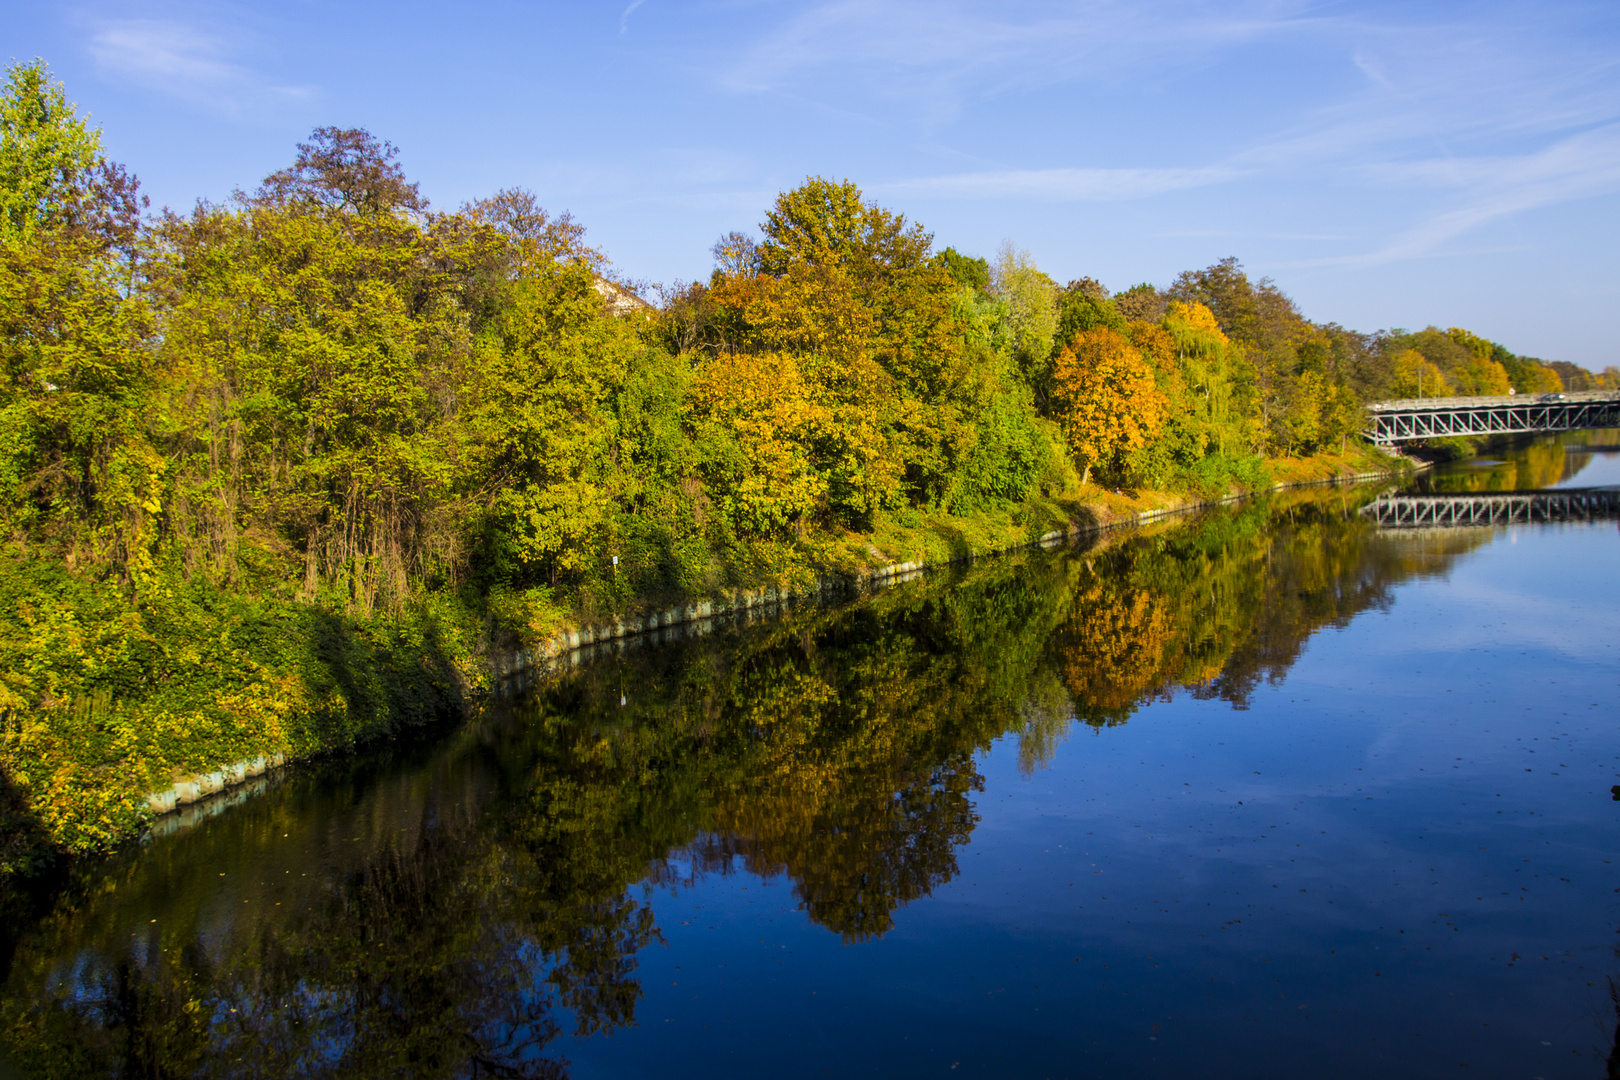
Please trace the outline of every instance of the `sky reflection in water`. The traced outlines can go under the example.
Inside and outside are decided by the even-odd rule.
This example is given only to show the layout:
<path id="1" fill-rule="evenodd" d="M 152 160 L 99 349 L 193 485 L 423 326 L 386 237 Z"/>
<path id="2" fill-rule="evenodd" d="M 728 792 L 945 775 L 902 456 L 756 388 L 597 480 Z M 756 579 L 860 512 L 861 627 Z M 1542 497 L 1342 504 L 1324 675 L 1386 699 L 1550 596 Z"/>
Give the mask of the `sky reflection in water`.
<path id="1" fill-rule="evenodd" d="M 1064 555 L 1026 555 L 978 567 L 952 589 L 936 577 L 844 612 L 821 612 L 593 665 L 499 718 L 428 746 L 329 767 L 90 875 L 71 914 L 64 906 L 21 939 L 5 990 L 6 1040 L 20 1056 L 69 1044 L 101 1065 L 163 1058 L 174 1074 L 250 1075 L 271 1067 L 319 1073 L 469 1075 L 474 1058 L 531 1075 L 1436 1076 L 1602 1077 L 1614 1039 L 1620 844 L 1620 737 L 1613 722 L 1620 671 L 1620 540 L 1614 524 L 1378 535 L 1356 519 L 1358 495 L 1316 491 Z M 1438 491 L 1620 483 L 1620 457 L 1540 447 L 1487 469 L 1454 470 L 1425 483 Z"/>
<path id="2" fill-rule="evenodd" d="M 846 948 L 802 918 L 787 880 L 715 876 L 656 901 L 671 947 L 643 957 L 647 995 L 638 1032 L 565 1048 L 581 1076 L 631 1076 L 725 1060 L 730 1068 L 798 1074 L 1053 1076 L 1212 1075 L 1603 1076 L 1616 1029 L 1608 978 L 1620 972 L 1615 956 L 1620 808 L 1606 790 L 1620 779 L 1620 733 L 1616 732 L 1618 545 L 1614 525 L 1519 529 L 1456 561 L 1445 577 L 1403 584 L 1394 605 L 1318 635 L 1281 684 L 1259 688 L 1245 711 L 1184 695 L 1143 708 L 1127 725 L 1075 734 L 1035 773 L 1020 771 L 1016 735 L 1003 738 L 977 762 L 986 782 L 960 876 L 904 911 L 884 939 Z M 1540 487 L 1620 484 L 1620 456 L 1582 453 L 1580 473 Z"/>

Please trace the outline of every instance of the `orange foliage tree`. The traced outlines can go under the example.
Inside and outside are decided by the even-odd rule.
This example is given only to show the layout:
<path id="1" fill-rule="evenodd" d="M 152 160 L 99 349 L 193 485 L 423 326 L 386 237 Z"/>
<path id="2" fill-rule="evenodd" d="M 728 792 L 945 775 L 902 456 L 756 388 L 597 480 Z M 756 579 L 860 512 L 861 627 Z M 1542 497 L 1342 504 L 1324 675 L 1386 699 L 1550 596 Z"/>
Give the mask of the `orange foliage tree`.
<path id="1" fill-rule="evenodd" d="M 1146 445 L 1157 433 L 1164 422 L 1168 401 L 1155 382 L 1153 367 L 1142 352 L 1116 331 L 1107 327 L 1096 327 L 1081 332 L 1060 352 L 1054 378 L 1063 429 L 1073 453 L 1084 463 L 1084 483 L 1094 467 L 1104 474 L 1117 475 L 1124 455 Z"/>

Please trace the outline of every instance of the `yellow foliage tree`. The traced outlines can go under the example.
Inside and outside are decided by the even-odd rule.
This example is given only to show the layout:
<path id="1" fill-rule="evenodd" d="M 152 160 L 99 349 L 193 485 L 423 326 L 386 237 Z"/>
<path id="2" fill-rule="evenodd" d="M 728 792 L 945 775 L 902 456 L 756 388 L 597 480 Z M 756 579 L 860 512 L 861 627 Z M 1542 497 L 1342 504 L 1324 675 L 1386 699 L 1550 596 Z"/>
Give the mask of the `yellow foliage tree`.
<path id="1" fill-rule="evenodd" d="M 1229 345 L 1229 340 L 1219 327 L 1218 321 L 1211 310 L 1202 303 L 1187 303 L 1171 300 L 1166 311 L 1165 322 L 1176 329 L 1178 338 L 1190 349 L 1211 352 L 1223 349 Z"/>
<path id="2" fill-rule="evenodd" d="M 1524 368 L 1525 377 L 1521 389 L 1526 393 L 1532 394 L 1561 392 L 1564 387 L 1561 379 L 1557 372 L 1548 366 L 1537 363 L 1525 363 Z"/>
<path id="3" fill-rule="evenodd" d="M 1475 357 L 1468 366 L 1467 371 L 1472 392 L 1477 395 L 1502 396 L 1508 395 L 1512 388 L 1510 378 L 1504 366 L 1493 359 Z"/>
<path id="4" fill-rule="evenodd" d="M 864 513 L 898 501 L 903 475 L 902 451 L 892 431 L 896 414 L 905 407 L 893 376 L 879 363 L 870 347 L 875 331 L 871 306 L 864 301 L 851 275 L 838 265 L 792 264 L 783 276 L 727 277 L 710 292 L 721 307 L 738 313 L 749 329 L 745 346 L 763 351 L 754 361 L 776 363 L 789 356 L 824 419 L 823 452 L 818 459 L 834 502 Z"/>
<path id="5" fill-rule="evenodd" d="M 1488 340 L 1463 328 L 1453 327 L 1447 331 L 1447 336 L 1468 350 L 1471 357 L 1457 381 L 1465 394 L 1502 396 L 1508 394 L 1512 388 L 1510 376 L 1503 364 L 1493 358 L 1496 347 Z"/>
<path id="6" fill-rule="evenodd" d="M 1164 424 L 1167 399 L 1155 383 L 1153 368 L 1144 355 L 1118 332 L 1106 327 L 1098 327 L 1079 333 L 1060 355 L 1055 370 L 1055 389 L 1061 405 L 1063 427 L 1071 449 L 1084 463 L 1083 483 L 1094 466 L 1105 472 L 1117 470 L 1122 456 L 1147 444 Z"/>
<path id="7" fill-rule="evenodd" d="M 814 388 L 791 353 L 768 353 L 757 355 L 722 353 L 698 368 L 690 401 L 691 417 L 700 442 L 710 448 L 711 487 L 719 493 L 733 525 L 747 534 L 770 535 L 789 525 L 795 526 L 827 496 L 827 482 L 816 467 L 816 449 L 832 434 L 833 419 L 828 409 L 816 400 Z"/>
<path id="8" fill-rule="evenodd" d="M 1258 438 L 1246 416 L 1236 381 L 1244 358 L 1243 348 L 1224 335 L 1212 310 L 1203 304 L 1171 301 L 1161 324 L 1172 340 L 1186 389 L 1186 413 L 1190 427 L 1196 429 L 1203 444 L 1223 455 Z"/>
<path id="9" fill-rule="evenodd" d="M 1409 349 L 1396 357 L 1393 367 L 1394 374 L 1390 392 L 1394 397 L 1404 399 L 1450 396 L 1452 388 L 1439 368 L 1414 349 Z"/>

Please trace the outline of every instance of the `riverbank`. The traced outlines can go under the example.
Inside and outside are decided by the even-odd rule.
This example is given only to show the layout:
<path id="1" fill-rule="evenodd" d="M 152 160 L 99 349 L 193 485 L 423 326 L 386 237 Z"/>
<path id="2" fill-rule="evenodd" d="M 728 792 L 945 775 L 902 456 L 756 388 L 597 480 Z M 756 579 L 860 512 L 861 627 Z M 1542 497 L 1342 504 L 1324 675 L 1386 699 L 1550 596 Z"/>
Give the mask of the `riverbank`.
<path id="1" fill-rule="evenodd" d="M 871 533 L 812 536 L 750 581 L 701 596 L 630 598 L 616 611 L 543 609 L 479 608 L 466 598 L 436 593 L 394 612 L 358 617 L 297 603 L 287 596 L 239 596 L 200 586 L 168 588 L 127 601 L 36 556 L 0 559 L 0 586 L 12 612 L 0 640 L 8 675 L 3 755 L 0 760 L 0 875 L 29 874 L 59 857 L 107 849 L 150 828 L 151 822 L 303 760 L 392 737 L 408 729 L 465 717 L 496 682 L 577 649 L 693 622 L 766 609 L 789 600 L 847 596 L 924 568 L 1141 522 L 1257 493 L 1234 489 L 1189 494 L 1092 488 L 969 517 L 914 511 L 891 514 Z M 1368 447 L 1341 454 L 1272 462 L 1269 489 L 1391 475 L 1403 463 Z M 86 693 L 83 687 L 110 682 L 121 692 Z M 45 707 L 25 709 L 31 695 Z"/>
<path id="2" fill-rule="evenodd" d="M 527 680 L 530 673 L 562 658 L 646 634 L 727 618 L 753 618 L 755 613 L 789 604 L 858 594 L 875 586 L 903 580 L 928 568 L 990 556 L 1021 548 L 1061 542 L 1108 529 L 1140 525 L 1174 515 L 1285 489 L 1327 483 L 1368 481 L 1390 477 L 1422 465 L 1360 445 L 1340 453 L 1270 462 L 1272 483 L 1264 487 L 1189 494 L 1146 490 L 1127 491 L 1090 485 L 1069 497 L 1034 500 L 1006 511 L 970 517 L 914 512 L 893 515 L 872 533 L 832 538 L 820 549 L 821 558 L 762 586 L 734 590 L 654 608 L 642 605 L 627 614 L 590 621 L 568 621 L 493 653 L 489 661 L 495 681 Z"/>

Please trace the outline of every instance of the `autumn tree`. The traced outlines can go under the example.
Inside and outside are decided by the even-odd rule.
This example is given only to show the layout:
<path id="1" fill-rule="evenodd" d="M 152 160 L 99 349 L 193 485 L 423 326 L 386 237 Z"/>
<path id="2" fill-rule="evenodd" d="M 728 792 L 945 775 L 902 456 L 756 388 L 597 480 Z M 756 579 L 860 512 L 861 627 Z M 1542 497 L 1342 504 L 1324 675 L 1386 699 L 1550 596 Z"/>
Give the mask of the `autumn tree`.
<path id="1" fill-rule="evenodd" d="M 1311 336 L 1312 328 L 1291 299 L 1268 278 L 1252 283 L 1236 258 L 1226 258 L 1204 270 L 1181 273 L 1168 291 L 1172 299 L 1203 304 L 1213 313 L 1223 333 L 1243 347 L 1244 357 L 1253 370 L 1254 401 L 1268 442 L 1281 434 L 1278 426 L 1292 396 L 1292 382 L 1302 368 L 1298 348 Z"/>
<path id="2" fill-rule="evenodd" d="M 1103 326 L 1080 332 L 1060 353 L 1054 375 L 1055 395 L 1060 403 L 1063 430 L 1074 453 L 1084 464 L 1082 482 L 1086 482 L 1093 468 L 1106 477 L 1119 478 L 1124 455 L 1147 444 L 1163 424 L 1166 400 L 1155 383 L 1152 367 L 1138 349 L 1116 331 Z"/>
<path id="3" fill-rule="evenodd" d="M 1397 398 L 1446 397 L 1453 391 L 1441 370 L 1416 349 L 1409 349 L 1402 352 L 1395 358 L 1390 392 Z"/>
<path id="4" fill-rule="evenodd" d="M 827 498 L 828 488 L 826 455 L 840 442 L 832 437 L 832 414 L 816 398 L 814 389 L 792 355 L 780 353 L 753 355 L 723 353 L 699 367 L 690 402 L 697 438 L 705 451 L 702 467 L 731 527 L 742 536 L 775 537 L 790 527 L 798 532 Z"/>
<path id="5" fill-rule="evenodd" d="M 1416 351 L 1444 376 L 1450 393 L 1459 396 L 1506 395 L 1512 385 L 1505 368 L 1492 358 L 1493 344 L 1459 327 L 1446 332 L 1432 326 L 1416 332 L 1392 334 L 1385 342 L 1385 348 L 1398 357 L 1408 351 Z"/>
<path id="6" fill-rule="evenodd" d="M 503 247 L 510 254 L 509 270 L 516 275 L 538 270 L 552 262 L 582 262 L 599 273 L 606 263 L 606 257 L 600 250 L 587 246 L 584 240 L 585 228 L 568 213 L 553 215 L 547 212 L 533 192 L 523 188 L 501 189 L 487 198 L 471 201 L 462 207 L 461 214 L 470 221 L 493 229 L 504 241 Z"/>
<path id="7" fill-rule="evenodd" d="M 749 277 L 760 271 L 758 243 L 748 234 L 734 230 L 724 235 L 712 245 L 711 250 L 717 272 L 723 275 L 742 278 Z"/>
<path id="8" fill-rule="evenodd" d="M 1496 357 L 1497 361 L 1507 368 L 1515 390 L 1530 394 L 1557 392 L 1564 390 L 1562 381 L 1557 372 L 1548 365 L 1530 358 L 1512 357 L 1517 362 L 1511 366 L 1501 357 Z"/>
<path id="9" fill-rule="evenodd" d="M 1165 316 L 1169 301 L 1165 294 L 1149 283 L 1141 283 L 1113 296 L 1116 309 L 1126 320 L 1156 323 Z"/>
<path id="10" fill-rule="evenodd" d="M 1542 362 L 1559 377 L 1561 384 L 1560 389 L 1575 391 L 1584 391 L 1604 388 L 1600 376 L 1570 361 L 1556 360 Z"/>
<path id="11" fill-rule="evenodd" d="M 1497 396 L 1507 394 L 1511 387 L 1511 380 L 1505 367 L 1496 357 L 1499 346 L 1463 328 L 1454 327 L 1447 330 L 1447 336 L 1467 350 L 1469 357 L 1466 367 L 1468 383 L 1476 394 Z"/>
<path id="12" fill-rule="evenodd" d="M 873 514 L 905 503 L 934 503 L 947 496 L 954 467 L 975 443 L 973 417 L 984 386 L 967 365 L 954 307 L 958 286 L 946 267 L 932 257 L 930 234 L 901 216 L 865 200 L 856 184 L 812 177 L 798 188 L 780 195 L 762 225 L 753 274 L 722 272 L 707 293 L 716 310 L 711 322 L 720 350 L 753 354 L 793 354 L 830 419 L 826 509 L 850 522 L 871 522 Z"/>
<path id="13" fill-rule="evenodd" d="M 1247 453 L 1258 437 L 1251 424 L 1253 370 L 1242 347 L 1227 337 L 1211 309 L 1198 302 L 1169 301 L 1161 324 L 1173 342 L 1187 394 L 1185 407 L 1180 411 L 1200 434 L 1200 442 L 1219 455 Z"/>

